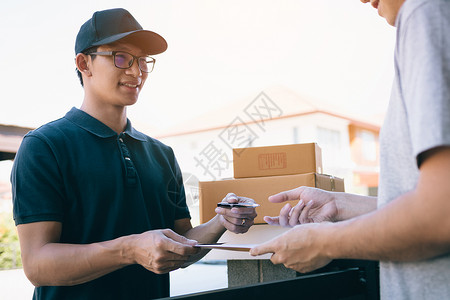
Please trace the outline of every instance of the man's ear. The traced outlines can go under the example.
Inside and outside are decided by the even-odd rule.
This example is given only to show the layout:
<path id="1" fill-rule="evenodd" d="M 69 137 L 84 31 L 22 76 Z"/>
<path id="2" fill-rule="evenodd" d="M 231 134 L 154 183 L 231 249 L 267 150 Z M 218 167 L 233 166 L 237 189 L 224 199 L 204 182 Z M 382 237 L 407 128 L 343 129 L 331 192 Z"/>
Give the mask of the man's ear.
<path id="1" fill-rule="evenodd" d="M 84 53 L 78 53 L 75 59 L 76 66 L 79 71 L 83 74 L 89 77 L 90 76 L 92 75 L 90 70 L 89 69 L 89 60 L 88 55 L 82 54 Z"/>

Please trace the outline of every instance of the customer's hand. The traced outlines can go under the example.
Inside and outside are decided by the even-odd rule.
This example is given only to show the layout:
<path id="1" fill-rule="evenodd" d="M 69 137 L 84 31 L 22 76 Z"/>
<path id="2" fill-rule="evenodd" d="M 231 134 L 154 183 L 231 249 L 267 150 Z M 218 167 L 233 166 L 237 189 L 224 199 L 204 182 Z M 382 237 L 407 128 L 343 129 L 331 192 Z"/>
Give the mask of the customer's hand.
<path id="1" fill-rule="evenodd" d="M 264 221 L 271 225 L 280 225 L 286 227 L 292 227 L 299 224 L 310 223 L 316 223 L 326 221 L 335 222 L 338 212 L 338 211 L 333 193 L 315 188 L 302 186 L 292 190 L 286 191 L 270 196 L 268 200 L 274 203 L 279 203 L 291 200 L 300 200 L 293 208 L 288 202 L 281 210 L 279 216 L 275 217 L 265 216 Z"/>
<path id="2" fill-rule="evenodd" d="M 254 219 L 257 215 L 254 207 L 236 207 L 230 208 L 218 207 L 214 210 L 220 217 L 220 222 L 226 229 L 235 233 L 244 233 L 248 231 L 250 227 L 254 224 Z M 243 197 L 239 197 L 232 193 L 229 193 L 221 202 L 236 203 L 255 203 L 254 199 Z"/>
<path id="3" fill-rule="evenodd" d="M 303 273 L 311 272 L 326 265 L 333 259 L 328 256 L 326 243 L 330 234 L 333 234 L 333 224 L 328 222 L 319 224 L 309 224 L 298 226 L 267 242 L 254 247 L 250 250 L 250 254 L 254 256 L 261 255 L 268 253 L 272 253 L 271 260 L 272 264 L 282 264 L 286 267 L 297 271 Z"/>
<path id="4" fill-rule="evenodd" d="M 198 253 L 199 249 L 192 247 L 197 244 L 197 242 L 186 238 L 169 229 L 165 229 L 161 230 L 156 230 L 148 231 L 138 235 L 136 235 L 131 247 L 133 247 L 130 252 L 133 256 L 135 263 L 139 264 L 151 271 L 158 274 L 168 273 L 169 272 L 177 269 L 184 265 L 190 256 Z"/>

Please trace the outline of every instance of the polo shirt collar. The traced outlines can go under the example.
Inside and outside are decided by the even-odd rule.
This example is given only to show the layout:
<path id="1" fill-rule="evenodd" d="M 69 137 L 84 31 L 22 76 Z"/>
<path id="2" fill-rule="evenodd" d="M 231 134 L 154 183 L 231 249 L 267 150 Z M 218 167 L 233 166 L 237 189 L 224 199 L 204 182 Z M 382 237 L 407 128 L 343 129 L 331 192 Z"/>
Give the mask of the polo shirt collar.
<path id="1" fill-rule="evenodd" d="M 102 138 L 117 137 L 118 135 L 116 132 L 100 121 L 83 111 L 74 107 L 65 115 L 65 118 L 69 120 L 85 130 L 97 136 Z M 127 124 L 124 133 L 136 140 L 143 141 L 147 141 L 146 136 L 133 128 L 129 119 L 127 119 Z"/>
<path id="2" fill-rule="evenodd" d="M 147 139 L 146 136 L 142 133 L 134 129 L 134 126 L 133 128 L 129 119 L 127 119 L 127 124 L 124 133 L 125 133 L 134 139 L 144 142 L 148 140 Z"/>

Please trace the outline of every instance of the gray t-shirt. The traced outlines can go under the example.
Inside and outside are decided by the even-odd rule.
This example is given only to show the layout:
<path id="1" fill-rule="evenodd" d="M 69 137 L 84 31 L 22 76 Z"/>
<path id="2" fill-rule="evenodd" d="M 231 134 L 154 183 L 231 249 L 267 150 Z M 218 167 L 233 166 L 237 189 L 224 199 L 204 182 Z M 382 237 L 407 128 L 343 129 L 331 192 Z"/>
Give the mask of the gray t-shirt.
<path id="1" fill-rule="evenodd" d="M 406 0 L 402 7 L 396 20 L 397 32 L 397 41 L 395 53 L 395 78 L 388 110 L 380 135 L 380 150 L 381 155 L 378 205 L 382 206 L 416 187 L 419 175 L 418 156 L 425 151 L 439 146 L 450 145 L 450 0 Z M 407 263 L 380 262 L 381 299 L 450 299 L 450 253 L 433 259 Z"/>

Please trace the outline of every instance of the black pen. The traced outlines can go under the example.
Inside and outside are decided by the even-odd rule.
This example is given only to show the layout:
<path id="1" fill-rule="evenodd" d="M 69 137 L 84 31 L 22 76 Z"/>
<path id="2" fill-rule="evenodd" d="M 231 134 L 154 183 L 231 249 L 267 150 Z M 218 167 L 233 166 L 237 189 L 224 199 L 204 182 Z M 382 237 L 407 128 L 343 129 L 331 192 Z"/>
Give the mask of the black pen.
<path id="1" fill-rule="evenodd" d="M 259 204 L 253 203 L 233 203 L 221 202 L 217 204 L 217 207 L 229 208 L 238 207 L 249 207 L 254 208 L 260 206 Z"/>

